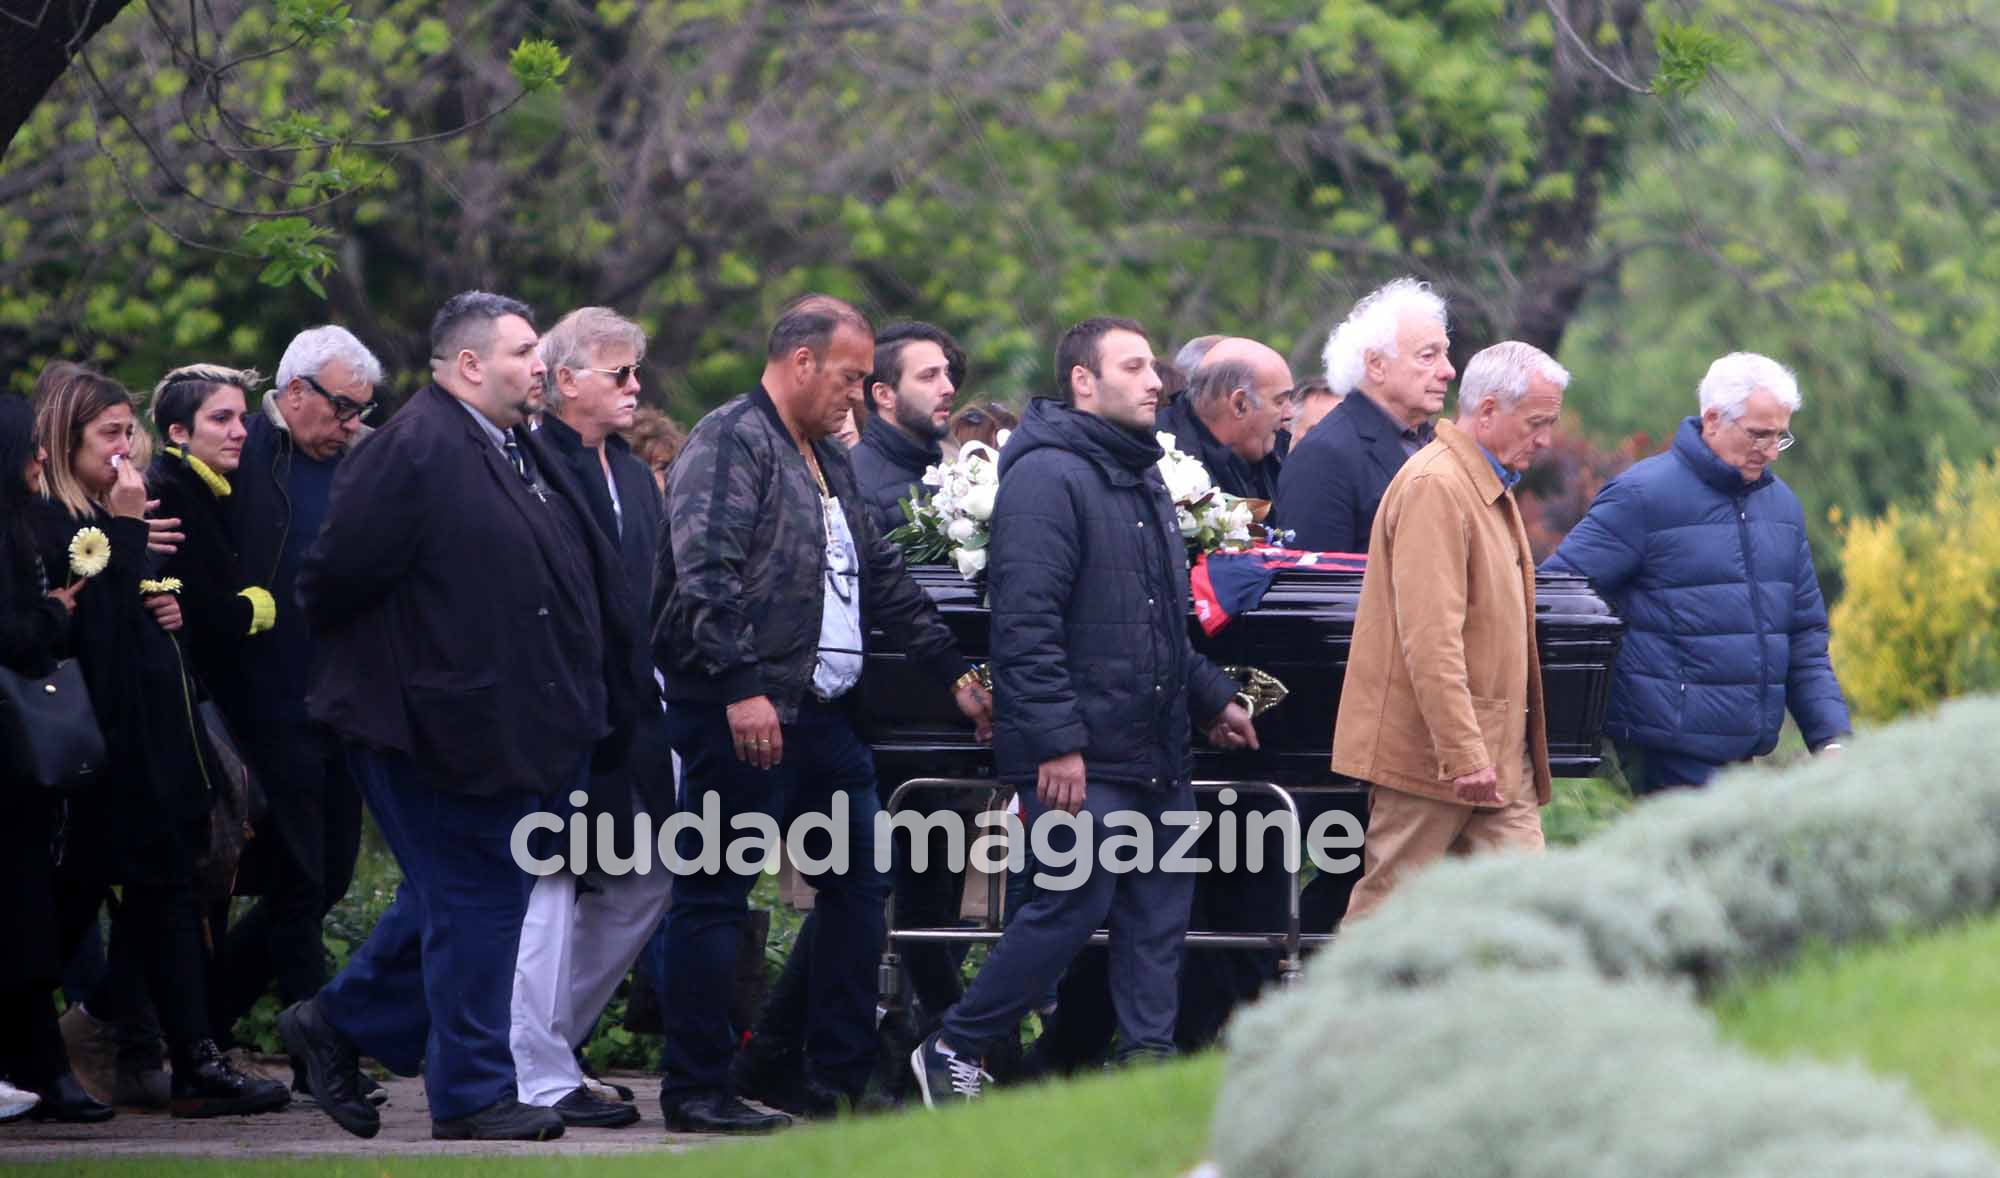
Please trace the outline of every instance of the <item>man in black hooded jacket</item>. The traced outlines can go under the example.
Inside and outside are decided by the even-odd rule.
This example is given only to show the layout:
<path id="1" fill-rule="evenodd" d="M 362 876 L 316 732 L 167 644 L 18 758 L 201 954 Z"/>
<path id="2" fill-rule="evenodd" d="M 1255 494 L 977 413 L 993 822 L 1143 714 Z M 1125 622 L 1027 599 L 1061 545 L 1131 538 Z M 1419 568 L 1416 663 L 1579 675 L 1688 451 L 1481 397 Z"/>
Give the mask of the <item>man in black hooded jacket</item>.
<path id="1" fill-rule="evenodd" d="M 1026 817 L 1038 826 L 1060 810 L 1085 824 L 1051 831 L 1051 858 L 1066 856 L 1110 815 L 1151 825 L 1156 849 L 1171 846 L 1173 830 L 1161 816 L 1192 811 L 1190 720 L 1199 719 L 1219 748 L 1256 747 L 1256 734 L 1232 680 L 1193 649 L 1188 630 L 1188 572 L 1175 509 L 1156 466 L 1163 454 L 1153 432 L 1160 385 L 1144 330 L 1130 320 L 1098 318 L 1069 330 L 1056 353 L 1061 402 L 1036 400 L 1003 452 L 991 543 L 991 648 L 995 695 L 994 756 L 999 779 L 1021 787 Z M 1172 1053 L 1179 973 L 1194 876 L 1155 868 L 1117 871 L 1085 861 L 1059 887 L 1047 883 L 1018 914 L 966 996 L 945 1014 L 942 1028 L 912 1052 L 912 1067 L 927 1105 L 977 1098 L 987 1077 L 981 1064 L 1108 918 L 1111 985 L 1125 1058 Z"/>
<path id="2" fill-rule="evenodd" d="M 966 373 L 966 355 L 948 333 L 928 323 L 906 322 L 889 325 L 875 337 L 873 371 L 867 380 L 869 408 L 860 442 L 850 453 L 850 460 L 869 514 L 884 534 L 907 522 L 901 503 L 912 493 L 924 494 L 921 478 L 927 468 L 942 462 L 941 441 L 946 436 L 953 398 Z"/>

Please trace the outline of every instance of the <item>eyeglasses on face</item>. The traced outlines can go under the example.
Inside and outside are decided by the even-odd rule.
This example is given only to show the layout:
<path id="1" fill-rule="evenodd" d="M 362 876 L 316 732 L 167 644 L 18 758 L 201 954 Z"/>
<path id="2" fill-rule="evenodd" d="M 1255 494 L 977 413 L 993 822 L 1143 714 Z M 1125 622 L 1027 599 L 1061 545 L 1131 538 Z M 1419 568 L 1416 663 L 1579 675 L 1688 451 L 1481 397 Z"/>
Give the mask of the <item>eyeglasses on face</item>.
<path id="1" fill-rule="evenodd" d="M 575 370 L 581 372 L 592 372 L 612 376 L 617 385 L 622 386 L 639 372 L 643 365 L 635 363 L 615 368 L 604 368 L 586 367 Z"/>
<path id="2" fill-rule="evenodd" d="M 1796 440 L 1794 436 L 1788 429 L 1768 430 L 1751 430 L 1737 422 L 1737 427 L 1746 437 L 1755 449 L 1783 452 L 1793 446 Z"/>
<path id="3" fill-rule="evenodd" d="M 330 393 L 311 376 L 300 376 L 302 380 L 317 394 L 328 402 L 338 422 L 345 424 L 357 420 L 365 422 L 372 416 L 376 408 L 376 402 L 358 402 L 346 397 Z"/>

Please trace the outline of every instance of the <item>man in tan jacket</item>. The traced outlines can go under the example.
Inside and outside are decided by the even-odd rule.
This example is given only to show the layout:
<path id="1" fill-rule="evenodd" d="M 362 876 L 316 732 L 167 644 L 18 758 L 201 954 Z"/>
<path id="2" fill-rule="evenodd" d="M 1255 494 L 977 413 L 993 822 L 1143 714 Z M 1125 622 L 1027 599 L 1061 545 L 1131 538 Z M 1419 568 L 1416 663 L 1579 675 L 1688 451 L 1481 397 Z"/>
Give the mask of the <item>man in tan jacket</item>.
<path id="1" fill-rule="evenodd" d="M 1448 855 L 1506 848 L 1538 850 L 1544 845 L 1538 809 L 1550 796 L 1540 671 L 1535 639 L 1535 566 L 1511 488 L 1536 455 L 1549 446 L 1569 374 L 1551 358 L 1531 345 L 1509 340 L 1475 355 L 1461 381 L 1459 420 L 1439 423 L 1436 439 L 1405 464 L 1385 492 L 1375 521 L 1334 736 L 1332 769 L 1371 785 L 1363 875 L 1346 910 L 1349 918 L 1372 912 L 1406 872 Z"/>

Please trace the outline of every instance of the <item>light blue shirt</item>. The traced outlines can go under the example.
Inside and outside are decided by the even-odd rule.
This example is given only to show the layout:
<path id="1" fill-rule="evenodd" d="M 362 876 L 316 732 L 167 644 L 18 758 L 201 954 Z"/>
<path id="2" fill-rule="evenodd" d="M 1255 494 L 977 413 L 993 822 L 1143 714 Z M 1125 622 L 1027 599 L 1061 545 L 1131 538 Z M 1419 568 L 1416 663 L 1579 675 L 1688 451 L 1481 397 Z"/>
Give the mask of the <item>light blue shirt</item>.
<path id="1" fill-rule="evenodd" d="M 1505 489 L 1510 491 L 1521 481 L 1522 473 L 1506 469 L 1493 454 L 1482 445 L 1480 445 L 1481 452 L 1486 458 Z"/>

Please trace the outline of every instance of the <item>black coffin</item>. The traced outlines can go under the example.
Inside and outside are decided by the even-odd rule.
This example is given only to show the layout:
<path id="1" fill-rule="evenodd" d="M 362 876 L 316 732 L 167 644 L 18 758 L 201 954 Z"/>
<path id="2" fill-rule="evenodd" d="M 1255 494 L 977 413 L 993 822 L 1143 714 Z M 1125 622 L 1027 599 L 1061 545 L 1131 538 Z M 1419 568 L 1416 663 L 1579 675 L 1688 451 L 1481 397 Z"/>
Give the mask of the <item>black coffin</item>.
<path id="1" fill-rule="evenodd" d="M 1256 609 L 1239 616 L 1212 638 L 1189 617 L 1195 647 L 1221 666 L 1259 668 L 1280 680 L 1290 692 L 1283 702 L 1257 719 L 1261 750 L 1223 753 L 1209 748 L 1196 736 L 1194 774 L 1197 779 L 1275 782 L 1286 786 L 1337 785 L 1329 770 L 1333 724 L 1346 666 L 1361 573 L 1285 569 Z M 1545 691 L 1551 767 L 1556 776 L 1588 776 L 1597 769 L 1612 667 L 1622 638 L 1623 624 L 1580 576 L 1543 573 L 1537 579 L 1537 630 Z M 864 721 L 884 794 L 915 777 L 990 777 L 992 760 L 940 686 L 921 676 L 879 631 L 871 634 L 862 691 Z M 914 566 L 911 573 L 930 595 L 969 658 L 984 662 L 988 648 L 988 612 L 980 603 L 980 590 L 947 566 Z"/>

